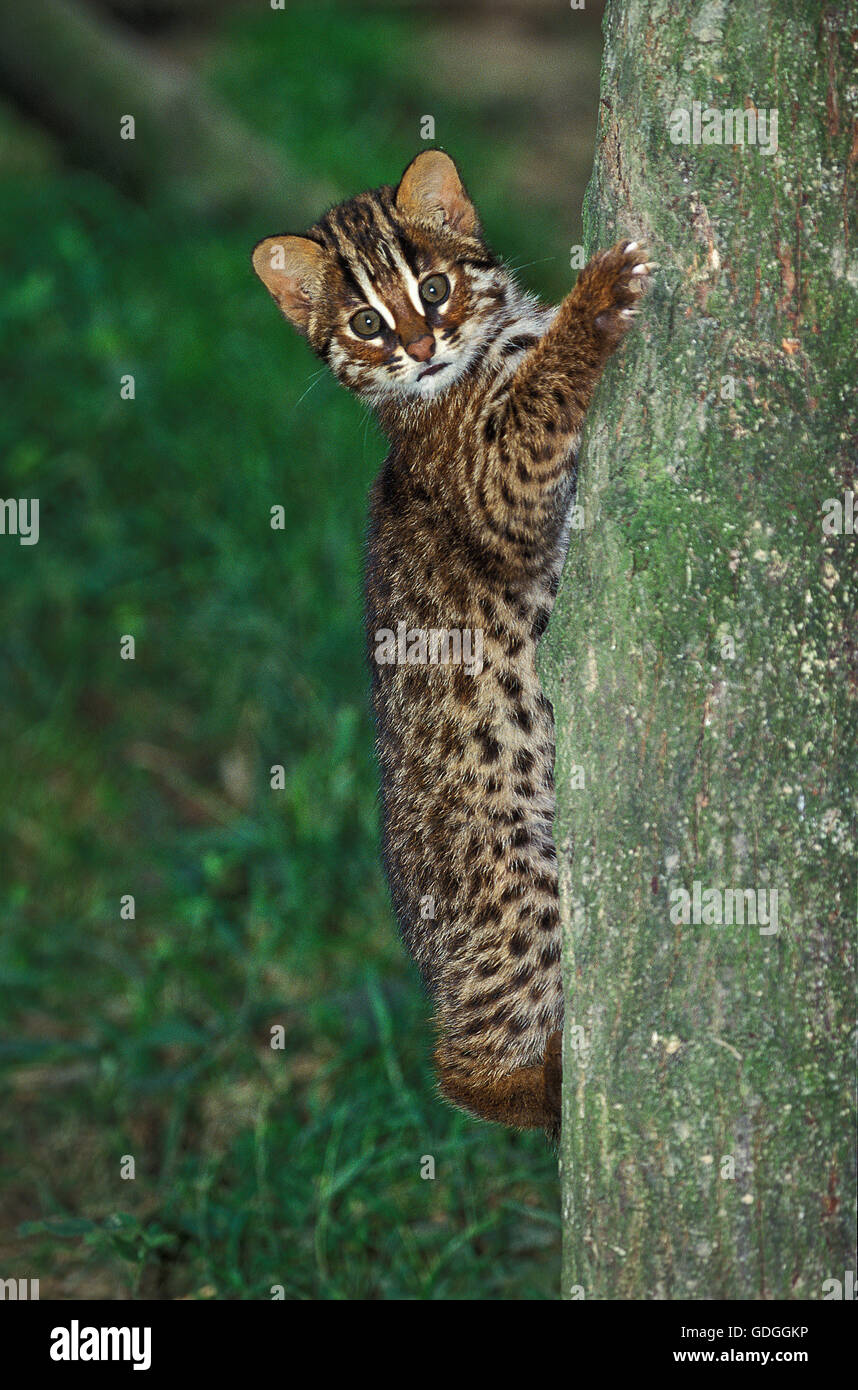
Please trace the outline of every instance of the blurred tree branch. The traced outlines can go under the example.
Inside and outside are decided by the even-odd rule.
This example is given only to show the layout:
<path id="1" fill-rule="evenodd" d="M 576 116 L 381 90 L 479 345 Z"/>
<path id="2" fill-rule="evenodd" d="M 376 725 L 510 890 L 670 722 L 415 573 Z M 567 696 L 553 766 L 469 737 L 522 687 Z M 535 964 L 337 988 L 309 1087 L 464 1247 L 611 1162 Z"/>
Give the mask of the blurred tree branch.
<path id="1" fill-rule="evenodd" d="M 164 61 L 135 36 L 70 0 L 5 0 L 0 9 L 0 83 L 18 105 L 57 136 L 69 157 L 139 198 L 166 197 L 184 209 L 206 217 L 251 211 L 262 219 L 260 231 L 306 225 L 331 198 L 331 190 L 292 172 L 281 155 L 215 102 L 191 73 Z M 135 139 L 121 139 L 120 122 L 126 114 L 135 117 Z"/>
<path id="2" fill-rule="evenodd" d="M 175 23 L 191 24 L 201 26 L 228 10 L 240 8 L 240 0 L 96 0 L 98 9 L 114 14 L 136 26 L 143 27 L 154 27 Z"/>

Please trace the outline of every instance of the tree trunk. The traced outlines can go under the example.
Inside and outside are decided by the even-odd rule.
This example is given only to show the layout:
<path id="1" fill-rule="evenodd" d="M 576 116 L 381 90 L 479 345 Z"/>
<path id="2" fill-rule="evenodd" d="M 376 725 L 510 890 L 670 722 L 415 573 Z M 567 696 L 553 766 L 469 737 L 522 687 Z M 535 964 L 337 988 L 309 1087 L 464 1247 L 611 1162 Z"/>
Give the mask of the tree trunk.
<path id="1" fill-rule="evenodd" d="M 858 254 L 850 228 L 858 147 L 847 2 L 823 7 L 811 0 L 613 0 L 607 11 L 598 156 L 586 203 L 587 253 L 627 235 L 647 242 L 661 266 L 635 329 L 606 373 L 589 418 L 578 483 L 584 529 L 574 530 L 561 591 L 540 659 L 557 720 L 557 813 L 567 994 L 564 1064 L 564 1296 L 603 1299 L 820 1299 L 837 1296 L 855 1262 L 854 1102 L 857 533 L 854 387 Z M 770 119 L 730 144 L 725 111 L 779 112 L 776 153 Z M 683 143 L 682 107 L 688 108 L 690 143 Z"/>

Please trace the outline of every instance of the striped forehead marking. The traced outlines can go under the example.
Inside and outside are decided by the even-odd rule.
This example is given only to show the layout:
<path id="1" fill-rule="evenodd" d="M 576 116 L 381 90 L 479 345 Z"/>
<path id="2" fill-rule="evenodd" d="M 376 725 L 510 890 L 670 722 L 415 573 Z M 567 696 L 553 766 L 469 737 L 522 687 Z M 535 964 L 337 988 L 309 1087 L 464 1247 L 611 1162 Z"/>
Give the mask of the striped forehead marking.
<path id="1" fill-rule="evenodd" d="M 412 304 L 419 314 L 423 315 L 426 309 L 420 298 L 418 281 L 407 264 L 397 246 L 391 246 L 390 251 L 396 269 L 399 273 L 405 285 Z"/>
<path id="2" fill-rule="evenodd" d="M 367 200 L 359 199 L 333 210 L 324 220 L 325 229 L 338 255 L 342 268 L 368 304 L 378 313 L 391 330 L 396 330 L 396 316 L 381 296 L 378 281 L 378 269 L 384 268 L 396 274 L 414 310 L 421 316 L 425 316 L 426 307 L 420 297 L 419 280 L 409 262 L 407 241 L 403 246 L 401 230 L 396 223 L 394 204 L 387 206 L 377 199 Z"/>
<path id="3" fill-rule="evenodd" d="M 386 304 L 381 300 L 374 287 L 373 252 L 377 258 L 389 260 L 377 223 L 377 218 L 370 215 L 375 209 L 362 204 L 348 209 L 337 210 L 329 225 L 341 261 L 368 304 L 374 309 L 391 329 L 395 329 L 395 318 Z"/>
<path id="4" fill-rule="evenodd" d="M 419 314 L 424 315 L 425 307 L 420 298 L 418 281 L 407 262 L 401 248 L 399 231 L 387 214 L 379 205 L 373 209 L 381 235 L 380 246 L 384 249 L 385 257 L 390 267 L 398 272 L 404 283 L 413 306 Z"/>

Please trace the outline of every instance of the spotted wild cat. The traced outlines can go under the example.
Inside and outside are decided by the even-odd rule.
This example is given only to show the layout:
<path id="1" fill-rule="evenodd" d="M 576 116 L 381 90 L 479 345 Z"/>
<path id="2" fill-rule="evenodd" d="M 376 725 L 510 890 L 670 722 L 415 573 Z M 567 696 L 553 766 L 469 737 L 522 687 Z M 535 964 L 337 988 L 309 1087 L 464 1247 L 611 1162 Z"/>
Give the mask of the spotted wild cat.
<path id="1" fill-rule="evenodd" d="M 392 446 L 371 495 L 366 582 L 366 620 L 381 771 L 385 862 L 400 927 L 434 1001 L 437 1030 L 436 1062 L 442 1094 L 476 1116 L 515 1126 L 559 1130 L 563 1007 L 556 860 L 552 839 L 554 734 L 551 706 L 540 690 L 534 656 L 553 604 L 567 543 L 580 430 L 597 378 L 637 312 L 633 306 L 652 267 L 640 245 L 628 240 L 593 258 L 559 308 L 545 307 L 520 289 L 481 236 L 478 218 L 451 158 L 437 149 L 415 157 L 398 184 L 358 195 L 325 214 L 304 236 L 269 236 L 253 252 L 253 267 L 285 315 L 343 384 L 373 405 Z M 456 660 L 466 633 L 480 643 L 480 661 Z"/>

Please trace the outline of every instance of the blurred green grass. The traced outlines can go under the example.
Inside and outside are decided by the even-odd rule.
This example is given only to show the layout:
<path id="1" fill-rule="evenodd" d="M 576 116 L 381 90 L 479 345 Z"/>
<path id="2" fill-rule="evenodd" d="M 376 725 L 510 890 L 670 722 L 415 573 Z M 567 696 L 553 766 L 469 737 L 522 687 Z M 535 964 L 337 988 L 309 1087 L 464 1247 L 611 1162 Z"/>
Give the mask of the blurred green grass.
<path id="1" fill-rule="evenodd" d="M 0 146 L 20 151 L 3 166 L 0 354 L 7 404 L 0 417 L 3 496 L 41 498 L 40 544 L 0 543 L 5 628 L 1 654 L 2 748 L 0 997 L 3 1173 L 0 1179 L 0 1274 L 41 1278 L 43 1297 L 267 1298 L 275 1284 L 290 1298 L 520 1299 L 557 1297 L 559 1232 L 557 1165 L 540 1136 L 511 1134 L 452 1113 L 434 1094 L 427 1004 L 397 938 L 379 866 L 374 763 L 361 630 L 360 579 L 367 488 L 384 455 L 384 441 L 363 409 L 332 382 L 278 316 L 248 268 L 250 247 L 270 226 L 186 224 L 169 207 L 136 207 L 84 172 L 61 168 L 36 141 L 27 159 L 6 112 Z M 526 101 L 488 102 L 448 89 L 431 57 L 440 31 L 411 17 L 328 5 L 228 18 L 206 51 L 210 85 L 308 174 L 323 173 L 347 194 L 395 178 L 417 149 L 419 115 L 435 113 L 439 140 L 460 160 L 493 244 L 548 298 L 564 293 L 582 188 L 547 188 L 527 205 L 510 197 L 510 182 L 529 157 Z M 119 660 L 119 637 L 135 634 L 136 660 Z M 120 376 L 134 373 L 136 400 L 120 399 Z M 269 509 L 285 506 L 286 531 L 271 531 Z M 270 790 L 269 768 L 284 765 L 286 790 Z M 135 895 L 136 919 L 120 919 L 120 897 Z M 135 1156 L 135 1180 L 120 1179 L 121 1156 Z M 435 1157 L 436 1179 L 420 1179 L 421 1156 Z M 268 1045 L 276 1024 L 286 1031 L 281 1051 Z M 595 92 L 598 35 L 589 60 Z"/>

